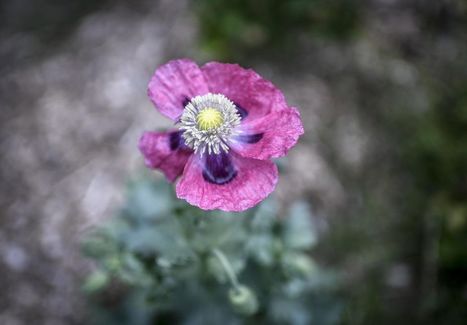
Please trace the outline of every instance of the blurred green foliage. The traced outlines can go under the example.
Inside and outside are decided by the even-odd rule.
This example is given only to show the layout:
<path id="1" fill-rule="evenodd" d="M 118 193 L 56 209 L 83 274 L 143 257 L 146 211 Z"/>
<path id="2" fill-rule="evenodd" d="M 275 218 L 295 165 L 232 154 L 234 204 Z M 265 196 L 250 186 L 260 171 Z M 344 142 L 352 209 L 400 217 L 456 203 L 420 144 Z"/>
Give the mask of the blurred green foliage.
<path id="1" fill-rule="evenodd" d="M 303 202 L 294 203 L 287 213 L 279 218 L 274 201 L 270 199 L 259 206 L 244 213 L 207 212 L 191 206 L 175 198 L 171 186 L 165 182 L 155 182 L 147 179 L 133 182 L 129 188 L 127 203 L 117 216 L 107 224 L 91 233 L 83 245 L 84 253 L 96 260 L 98 267 L 85 281 L 83 288 L 92 298 L 90 322 L 96 324 L 297 324 L 337 324 L 341 304 L 334 292 L 337 282 L 336 274 L 319 267 L 309 254 L 316 242 L 316 235 L 311 221 L 309 207 Z"/>
<path id="2" fill-rule="evenodd" d="M 225 1 L 221 0 L 200 0 L 193 3 L 199 19 L 202 47 L 219 58 L 226 59 L 239 58 L 251 52 L 265 49 L 280 52 L 287 48 L 287 52 L 293 50 L 300 39 L 315 37 L 327 37 L 341 39 L 346 39 L 354 33 L 358 25 L 361 6 L 357 6 L 350 0 L 260 0 L 256 1 L 242 0 Z"/>
<path id="3" fill-rule="evenodd" d="M 412 196 L 422 197 L 414 207 L 414 214 L 421 214 L 427 229 L 425 233 L 425 245 L 431 256 L 430 262 L 435 270 L 435 282 L 425 289 L 427 294 L 424 300 L 425 313 L 439 322 L 450 324 L 463 324 L 467 318 L 467 304 L 466 300 L 467 278 L 467 200 L 467 79 L 459 78 L 463 73 L 457 73 L 456 77 L 441 85 L 436 83 L 430 87 L 436 87 L 432 93 L 432 105 L 429 111 L 418 118 L 417 126 L 409 129 L 410 137 L 404 149 L 404 156 L 414 177 L 415 185 Z"/>

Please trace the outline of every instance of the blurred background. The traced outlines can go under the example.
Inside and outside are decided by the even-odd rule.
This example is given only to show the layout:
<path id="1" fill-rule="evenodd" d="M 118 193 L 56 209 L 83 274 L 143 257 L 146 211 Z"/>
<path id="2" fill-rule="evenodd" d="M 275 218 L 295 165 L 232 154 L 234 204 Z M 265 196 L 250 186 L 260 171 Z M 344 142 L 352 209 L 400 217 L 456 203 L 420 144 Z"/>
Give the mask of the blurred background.
<path id="1" fill-rule="evenodd" d="M 142 131 L 168 127 L 171 122 L 155 111 L 146 94 L 147 83 L 156 67 L 173 58 L 189 57 L 201 64 L 211 60 L 234 62 L 252 68 L 281 88 L 291 106 L 299 106 L 306 132 L 284 162 L 284 170 L 274 197 L 279 209 L 298 199 L 309 203 L 319 240 L 312 254 L 319 263 L 340 273 L 338 292 L 342 306 L 337 324 L 467 324 L 467 2 L 460 0 L 256 0 L 201 0 L 113 1 L 3 0 L 0 4 L 0 156 L 0 324 L 86 324 L 88 299 L 82 290 L 82 280 L 95 265 L 81 253 L 80 245 L 86 233 L 110 220 L 125 200 L 127 182 L 145 168 L 136 144 Z M 149 174 L 154 179 L 163 178 L 158 172 Z"/>

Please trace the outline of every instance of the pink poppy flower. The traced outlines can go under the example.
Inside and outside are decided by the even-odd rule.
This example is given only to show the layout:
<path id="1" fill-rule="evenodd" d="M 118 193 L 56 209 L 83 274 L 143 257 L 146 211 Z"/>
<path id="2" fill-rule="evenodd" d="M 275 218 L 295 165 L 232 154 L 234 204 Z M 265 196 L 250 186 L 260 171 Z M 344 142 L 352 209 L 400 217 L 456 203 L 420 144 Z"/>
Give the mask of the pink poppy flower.
<path id="1" fill-rule="evenodd" d="M 300 135 L 304 133 L 299 113 L 296 108 L 288 106 L 282 93 L 270 82 L 264 79 L 251 69 L 244 69 L 238 65 L 210 62 L 201 67 L 189 59 L 172 60 L 157 69 L 148 86 L 148 95 L 159 111 L 174 121 L 178 128 L 167 132 L 145 132 L 139 142 L 139 147 L 145 158 L 145 162 L 148 167 L 161 170 L 170 182 L 182 175 L 176 186 L 177 197 L 205 210 L 220 209 L 226 211 L 242 211 L 254 206 L 267 197 L 274 189 L 278 180 L 278 171 L 276 165 L 269 159 L 284 156 L 296 143 Z"/>

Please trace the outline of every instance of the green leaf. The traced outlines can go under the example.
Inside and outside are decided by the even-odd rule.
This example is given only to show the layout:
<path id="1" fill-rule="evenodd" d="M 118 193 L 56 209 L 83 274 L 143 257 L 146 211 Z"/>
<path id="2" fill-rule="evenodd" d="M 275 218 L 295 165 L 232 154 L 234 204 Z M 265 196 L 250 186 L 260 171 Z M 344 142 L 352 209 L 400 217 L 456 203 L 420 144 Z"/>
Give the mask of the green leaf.
<path id="1" fill-rule="evenodd" d="M 83 287 L 82 287 L 85 292 L 90 293 L 90 294 L 98 291 L 105 287 L 109 281 L 109 277 L 108 274 L 100 270 L 96 270 L 98 271 L 95 271 L 86 278 Z"/>
<path id="2" fill-rule="evenodd" d="M 140 181 L 132 184 L 130 188 L 128 198 L 126 210 L 132 216 L 145 219 L 152 219 L 160 217 L 171 212 L 173 197 L 172 190 L 160 183 L 155 183 L 148 181 Z"/>
<path id="3" fill-rule="evenodd" d="M 295 202 L 290 209 L 289 216 L 285 220 L 284 242 L 287 247 L 295 249 L 309 249 L 316 244 L 317 239 L 314 227 L 312 223 L 310 209 L 307 203 L 303 202 Z"/>

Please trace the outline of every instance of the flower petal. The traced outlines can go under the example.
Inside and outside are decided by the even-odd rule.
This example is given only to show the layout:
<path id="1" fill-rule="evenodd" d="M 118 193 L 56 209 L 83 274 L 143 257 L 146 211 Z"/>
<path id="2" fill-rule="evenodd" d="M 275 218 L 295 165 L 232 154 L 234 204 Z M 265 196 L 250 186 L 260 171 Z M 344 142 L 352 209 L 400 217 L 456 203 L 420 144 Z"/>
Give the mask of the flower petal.
<path id="1" fill-rule="evenodd" d="M 229 154 L 224 152 L 219 153 L 221 154 L 214 154 L 208 155 L 204 157 L 204 161 L 203 176 L 204 180 L 213 184 L 222 185 L 226 184 L 233 180 L 237 175 L 237 171 L 233 164 L 232 160 Z"/>
<path id="2" fill-rule="evenodd" d="M 280 157 L 286 155 L 289 149 L 295 145 L 300 135 L 304 133 L 302 124 L 298 110 L 294 108 L 271 113 L 259 119 L 243 123 L 239 127 L 240 134 L 231 140 L 230 147 L 244 157 L 253 158 L 262 160 Z"/>
<path id="3" fill-rule="evenodd" d="M 148 85 L 148 96 L 161 113 L 167 116 L 173 120 L 177 120 L 182 113 L 185 106 L 190 99 L 198 95 L 202 95 L 208 93 L 208 87 L 202 72 L 195 62 L 187 59 L 179 59 L 170 61 L 156 70 Z"/>
<path id="4" fill-rule="evenodd" d="M 198 156 L 193 155 L 188 162 L 184 170 L 183 175 L 176 186 L 177 196 L 191 204 L 206 210 L 218 209 L 226 211 L 242 211 L 254 206 L 267 197 L 275 188 L 278 178 L 278 171 L 276 165 L 270 161 L 264 161 L 253 159 L 243 158 L 233 153 L 229 153 L 224 156 L 214 157 L 210 157 L 206 155 L 202 158 Z"/>
<path id="5" fill-rule="evenodd" d="M 139 144 L 139 148 L 145 158 L 145 162 L 148 167 L 154 169 L 160 169 L 165 175 L 168 180 L 173 182 L 182 172 L 189 157 L 193 152 L 187 147 L 185 145 L 179 131 L 173 131 L 171 132 L 145 132 L 140 139 Z"/>
<path id="6" fill-rule="evenodd" d="M 215 62 L 210 62 L 201 67 L 203 73 L 209 86 L 210 93 L 222 93 L 236 104 L 242 117 L 247 120 L 252 120 L 265 115 L 272 111 L 285 109 L 288 107 L 282 92 L 275 87 L 270 81 L 264 79 L 254 71 L 250 69 L 245 69 L 236 64 L 227 64 Z"/>

